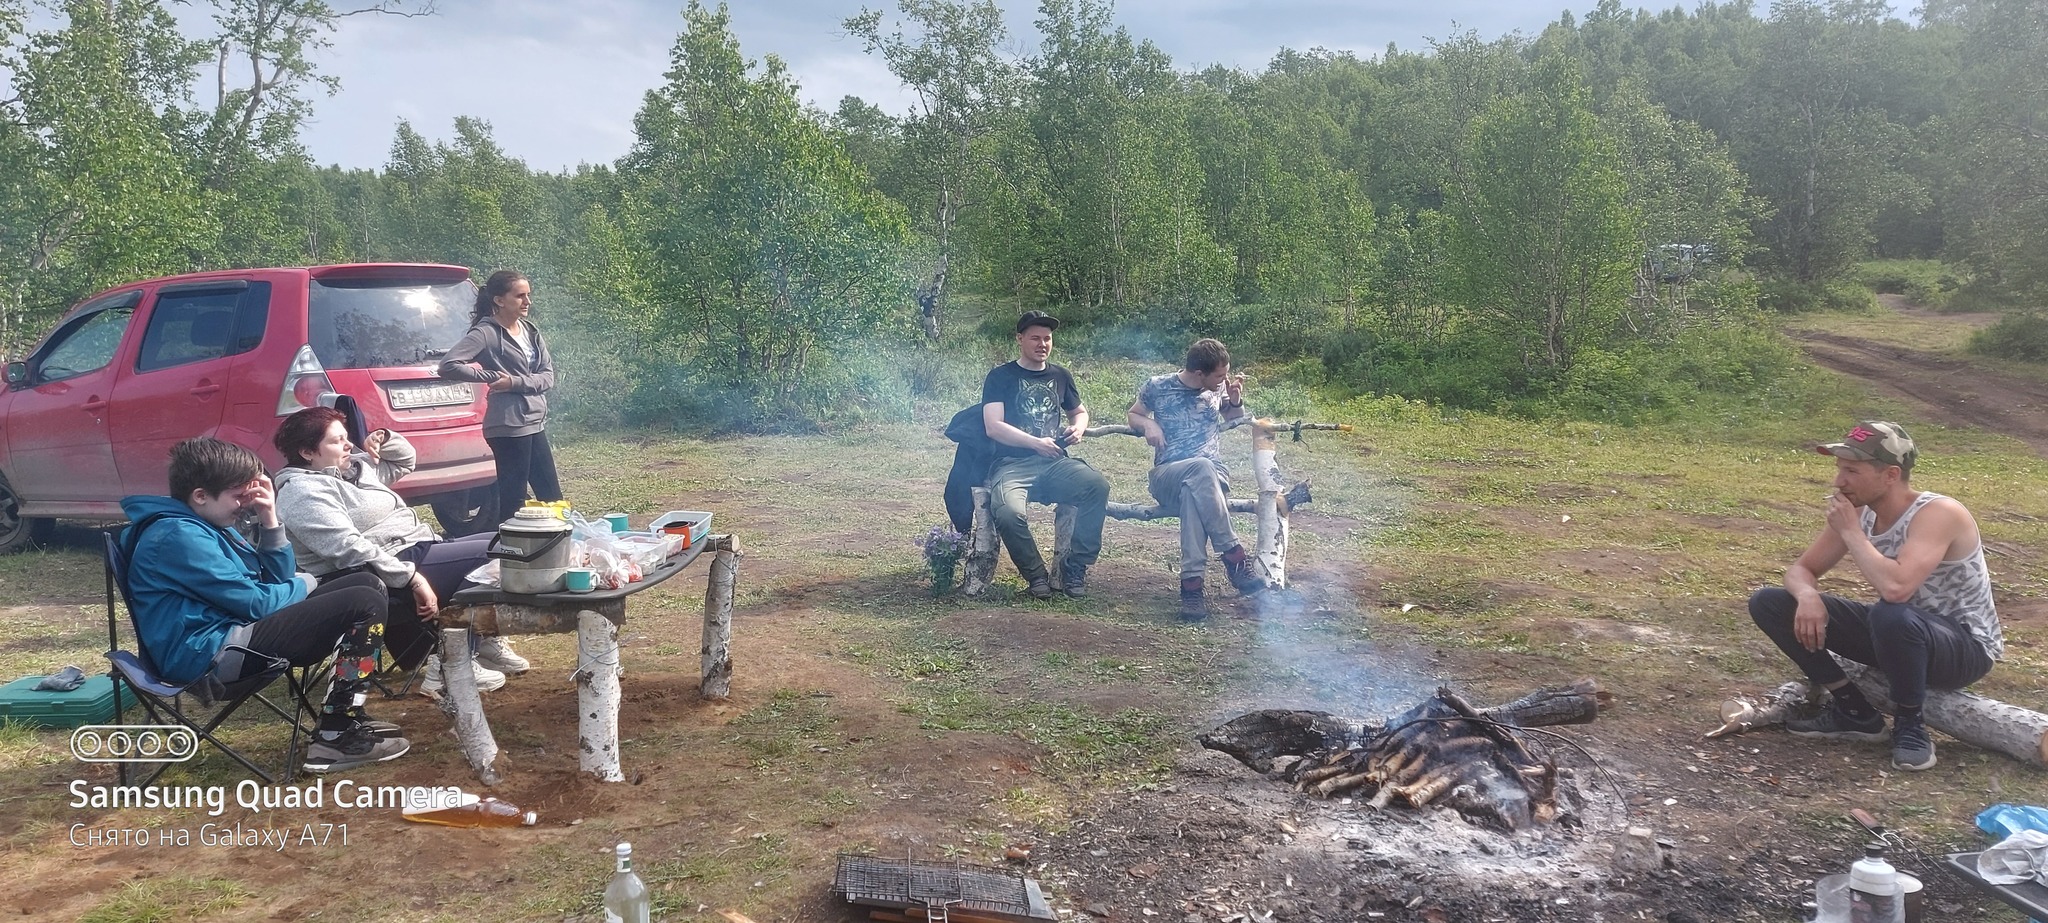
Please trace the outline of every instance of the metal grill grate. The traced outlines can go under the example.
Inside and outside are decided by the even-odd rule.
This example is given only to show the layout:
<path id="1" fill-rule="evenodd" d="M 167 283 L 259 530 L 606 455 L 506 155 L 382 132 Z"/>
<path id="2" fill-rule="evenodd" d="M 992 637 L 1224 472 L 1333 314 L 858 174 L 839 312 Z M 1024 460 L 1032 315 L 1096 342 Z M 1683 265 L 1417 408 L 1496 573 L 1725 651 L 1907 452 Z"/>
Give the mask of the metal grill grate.
<path id="1" fill-rule="evenodd" d="M 999 870 L 975 868 L 958 863 L 852 855 L 839 855 L 833 891 L 849 902 L 903 908 L 946 904 L 957 910 L 996 913 L 1023 919 L 1048 919 L 1053 916 L 1032 883 L 1016 875 Z"/>

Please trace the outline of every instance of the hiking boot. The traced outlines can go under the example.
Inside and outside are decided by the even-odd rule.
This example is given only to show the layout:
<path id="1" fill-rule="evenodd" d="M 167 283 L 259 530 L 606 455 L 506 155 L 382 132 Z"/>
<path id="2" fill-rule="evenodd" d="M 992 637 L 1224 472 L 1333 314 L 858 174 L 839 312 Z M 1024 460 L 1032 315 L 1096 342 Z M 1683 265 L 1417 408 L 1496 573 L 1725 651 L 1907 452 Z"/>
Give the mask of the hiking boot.
<path id="1" fill-rule="evenodd" d="M 1078 599 L 1086 596 L 1085 583 L 1087 566 L 1068 561 L 1061 567 L 1062 582 L 1064 591 L 1069 597 Z"/>
<path id="2" fill-rule="evenodd" d="M 1908 771 L 1922 771 L 1933 767 L 1937 761 L 1935 747 L 1928 735 L 1923 722 L 1902 723 L 1895 727 L 1892 742 L 1892 765 L 1896 768 Z"/>
<path id="3" fill-rule="evenodd" d="M 497 636 L 485 636 L 480 639 L 478 648 L 473 659 L 478 665 L 509 675 L 520 675 L 532 668 L 530 662 L 514 651 L 507 639 Z"/>
<path id="4" fill-rule="evenodd" d="M 1886 739 L 1884 718 L 1879 714 L 1861 721 L 1848 717 L 1837 708 L 1831 707 L 1810 718 L 1794 718 L 1786 721 L 1785 726 L 1790 733 L 1797 736 L 1868 742 L 1879 742 Z"/>
<path id="5" fill-rule="evenodd" d="M 351 706 L 346 713 L 351 727 L 375 738 L 403 738 L 402 728 L 395 724 L 370 718 L 362 706 Z"/>
<path id="6" fill-rule="evenodd" d="M 1036 575 L 1027 577 L 1027 594 L 1035 600 L 1050 600 L 1054 594 L 1048 575 L 1042 572 Z"/>
<path id="7" fill-rule="evenodd" d="M 374 737 L 352 728 L 333 740 L 316 739 L 309 745 L 303 768 L 309 772 L 322 773 L 341 771 L 397 758 L 409 751 L 409 742 L 403 737 L 383 738 Z"/>
<path id="8" fill-rule="evenodd" d="M 1180 586 L 1180 600 L 1178 616 L 1182 622 L 1195 622 L 1205 620 L 1209 614 L 1208 608 L 1204 595 L 1204 580 L 1200 577 L 1182 579 Z"/>
<path id="9" fill-rule="evenodd" d="M 420 694 L 431 699 L 439 700 L 445 688 L 442 661 L 439 654 L 430 655 L 426 668 L 425 677 L 419 687 Z M 491 692 L 502 688 L 506 682 L 505 674 L 472 661 L 478 692 Z"/>
<path id="10" fill-rule="evenodd" d="M 1267 583 L 1263 576 L 1256 572 L 1254 565 L 1243 546 L 1239 543 L 1221 556 L 1229 580 L 1241 595 L 1249 596 L 1257 594 L 1267 589 Z"/>

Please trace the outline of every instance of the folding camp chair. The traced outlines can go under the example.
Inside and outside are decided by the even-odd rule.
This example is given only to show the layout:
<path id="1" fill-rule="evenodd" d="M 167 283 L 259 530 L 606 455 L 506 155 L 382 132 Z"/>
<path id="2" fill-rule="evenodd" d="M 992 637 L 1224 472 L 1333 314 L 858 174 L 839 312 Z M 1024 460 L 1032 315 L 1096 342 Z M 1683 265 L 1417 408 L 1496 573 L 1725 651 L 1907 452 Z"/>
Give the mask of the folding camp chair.
<path id="1" fill-rule="evenodd" d="M 386 698 L 401 698 L 411 694 L 424 679 L 430 656 L 438 651 L 440 642 L 438 623 L 425 621 L 414 628 L 400 629 L 395 620 L 387 620 L 384 641 L 378 651 L 378 669 L 367 678 L 372 688 Z M 409 590 L 397 590 L 390 594 L 390 611 L 394 613 L 410 613 L 413 601 Z"/>
<path id="2" fill-rule="evenodd" d="M 128 559 L 114 531 L 104 533 L 106 596 L 110 662 L 115 690 L 116 723 L 125 723 L 122 686 L 130 688 L 152 724 L 182 726 L 268 783 L 289 782 L 298 771 L 302 737 L 309 745 L 314 728 L 310 722 L 317 711 L 310 701 L 310 685 L 326 667 L 324 663 L 296 671 L 289 661 L 242 648 L 245 671 L 256 671 L 225 685 L 210 673 L 184 685 L 165 680 L 142 643 L 140 630 L 132 623 L 137 612 L 128 581 Z M 281 771 L 273 773 L 221 740 L 214 732 L 246 702 L 254 699 L 292 726 Z M 115 613 L 116 595 L 128 611 L 137 642 L 133 650 L 122 650 Z M 137 764 L 123 761 L 120 765 L 121 784 L 151 785 L 173 763 L 161 761 L 138 782 L 131 782 Z M 281 677 L 285 680 L 292 710 L 288 711 L 261 692 Z M 186 697 L 196 700 L 196 707 L 187 707 Z"/>

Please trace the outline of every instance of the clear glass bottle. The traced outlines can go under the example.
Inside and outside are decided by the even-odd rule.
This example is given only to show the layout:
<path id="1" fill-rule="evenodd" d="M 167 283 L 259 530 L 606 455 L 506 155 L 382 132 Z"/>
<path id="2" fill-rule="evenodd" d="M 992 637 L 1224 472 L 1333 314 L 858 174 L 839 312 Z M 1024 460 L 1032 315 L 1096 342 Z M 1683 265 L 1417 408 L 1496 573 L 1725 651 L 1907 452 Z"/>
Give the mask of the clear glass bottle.
<path id="1" fill-rule="evenodd" d="M 622 842 L 616 846 L 616 873 L 604 893 L 605 923 L 651 923 L 651 897 L 644 884 L 632 868 L 630 843 Z"/>

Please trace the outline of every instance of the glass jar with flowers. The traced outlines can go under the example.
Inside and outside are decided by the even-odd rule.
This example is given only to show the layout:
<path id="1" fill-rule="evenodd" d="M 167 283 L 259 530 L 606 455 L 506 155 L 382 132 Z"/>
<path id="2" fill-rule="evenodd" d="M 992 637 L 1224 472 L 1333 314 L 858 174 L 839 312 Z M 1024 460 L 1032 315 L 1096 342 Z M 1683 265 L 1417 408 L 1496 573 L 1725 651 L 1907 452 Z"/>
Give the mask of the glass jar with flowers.
<path id="1" fill-rule="evenodd" d="M 913 540 L 913 544 L 920 548 L 931 577 L 934 595 L 945 595 L 954 589 L 958 564 L 966 552 L 967 545 L 965 536 L 945 525 L 932 526 L 926 534 Z"/>

